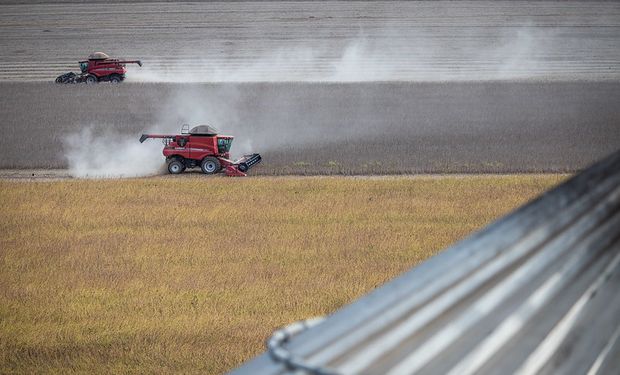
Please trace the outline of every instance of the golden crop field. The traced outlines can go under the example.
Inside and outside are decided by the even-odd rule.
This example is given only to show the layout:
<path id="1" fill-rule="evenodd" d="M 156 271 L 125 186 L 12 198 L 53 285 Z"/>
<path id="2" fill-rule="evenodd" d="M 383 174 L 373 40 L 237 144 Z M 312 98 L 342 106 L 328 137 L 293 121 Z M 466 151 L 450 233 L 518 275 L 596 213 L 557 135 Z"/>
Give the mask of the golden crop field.
<path id="1" fill-rule="evenodd" d="M 36 182 L 0 181 L 0 373 L 78 372 L 91 373 L 223 373 L 264 350 L 264 341 L 275 328 L 293 321 L 332 312 L 565 179 L 566 175 L 522 175 L 510 176 L 398 177 L 373 178 L 301 177 L 235 179 L 197 176 L 167 177 L 121 180 L 75 180 Z"/>

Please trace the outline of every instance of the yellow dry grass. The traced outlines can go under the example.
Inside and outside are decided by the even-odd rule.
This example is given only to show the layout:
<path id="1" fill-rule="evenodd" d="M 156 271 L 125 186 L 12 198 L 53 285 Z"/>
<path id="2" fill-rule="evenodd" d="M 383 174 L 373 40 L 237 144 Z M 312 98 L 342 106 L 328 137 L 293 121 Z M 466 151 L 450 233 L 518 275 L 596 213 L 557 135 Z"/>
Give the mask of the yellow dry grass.
<path id="1" fill-rule="evenodd" d="M 68 372 L 163 373 L 222 373 L 264 350 L 263 343 L 275 327 L 300 319 L 330 313 L 566 178 L 556 175 L 421 178 L 156 178 L 127 180 L 30 182 L 0 181 L 0 373 Z"/>

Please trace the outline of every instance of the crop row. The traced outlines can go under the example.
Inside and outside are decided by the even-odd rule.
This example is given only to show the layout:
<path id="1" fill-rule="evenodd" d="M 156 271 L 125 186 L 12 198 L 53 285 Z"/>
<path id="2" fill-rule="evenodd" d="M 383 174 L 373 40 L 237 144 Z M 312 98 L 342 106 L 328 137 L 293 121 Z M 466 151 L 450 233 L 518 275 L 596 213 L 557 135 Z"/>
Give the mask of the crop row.
<path id="1" fill-rule="evenodd" d="M 236 155 L 259 151 L 265 160 L 253 173 L 269 175 L 294 174 L 389 174 L 428 172 L 443 173 L 572 171 L 583 167 L 620 147 L 620 84 L 611 82 L 536 83 L 520 82 L 488 82 L 484 83 L 450 83 L 266 84 L 135 84 L 84 86 L 59 86 L 52 84 L 0 84 L 1 152 L 0 168 L 64 168 L 68 166 L 67 155 L 72 148 L 85 146 L 76 135 L 89 128 L 95 139 L 103 140 L 106 146 L 85 154 L 83 158 L 130 154 L 123 145 L 138 138 L 142 132 L 178 132 L 183 123 L 212 125 L 236 137 L 232 150 Z"/>

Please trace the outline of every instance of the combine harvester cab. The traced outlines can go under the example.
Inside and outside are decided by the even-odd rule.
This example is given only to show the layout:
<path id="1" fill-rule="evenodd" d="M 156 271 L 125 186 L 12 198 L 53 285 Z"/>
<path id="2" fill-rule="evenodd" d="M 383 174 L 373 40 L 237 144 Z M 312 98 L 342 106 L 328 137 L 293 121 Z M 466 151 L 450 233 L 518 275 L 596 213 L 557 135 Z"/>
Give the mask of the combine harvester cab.
<path id="1" fill-rule="evenodd" d="M 248 171 L 262 160 L 258 153 L 246 155 L 235 161 L 230 160 L 230 150 L 234 137 L 232 136 L 218 134 L 217 130 L 207 125 L 201 125 L 188 130 L 190 126 L 184 126 L 181 134 L 176 135 L 156 134 L 143 134 L 140 138 L 141 143 L 150 138 L 162 139 L 164 145 L 163 154 L 166 158 L 169 174 L 180 174 L 188 168 L 200 167 L 204 174 L 213 174 L 223 172 L 228 176 L 241 177 L 246 176 Z"/>
<path id="2" fill-rule="evenodd" d="M 67 84 L 72 83 L 86 83 L 91 84 L 106 81 L 113 83 L 119 83 L 125 80 L 125 76 L 127 71 L 126 64 L 137 64 L 141 67 L 143 63 L 139 60 L 123 60 L 111 58 L 106 54 L 102 52 L 95 52 L 88 57 L 88 60 L 79 62 L 81 73 L 78 74 L 71 72 L 58 76 L 55 81 L 57 83 Z"/>

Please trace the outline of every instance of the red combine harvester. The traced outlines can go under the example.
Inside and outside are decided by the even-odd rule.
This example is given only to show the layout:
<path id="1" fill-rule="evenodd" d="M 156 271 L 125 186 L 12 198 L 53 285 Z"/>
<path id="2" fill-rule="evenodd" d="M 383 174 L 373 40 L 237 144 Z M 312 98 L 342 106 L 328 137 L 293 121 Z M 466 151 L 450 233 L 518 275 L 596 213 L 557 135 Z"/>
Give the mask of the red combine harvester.
<path id="1" fill-rule="evenodd" d="M 120 83 L 125 79 L 125 75 L 127 71 L 125 64 L 137 64 L 142 67 L 141 60 L 122 60 L 110 58 L 108 55 L 102 52 L 95 52 L 89 56 L 87 61 L 79 61 L 81 72 L 82 73 L 78 74 L 71 72 L 61 75 L 56 78 L 55 82 L 64 84 L 75 83 L 86 83 L 90 84 L 104 81 L 108 81 L 112 83 Z"/>
<path id="2" fill-rule="evenodd" d="M 189 130 L 189 125 L 184 125 L 180 135 L 142 134 L 140 139 L 141 143 L 150 138 L 157 138 L 162 139 L 164 146 L 163 153 L 168 164 L 168 171 L 172 174 L 180 174 L 187 168 L 200 167 L 204 174 L 214 174 L 223 171 L 228 176 L 246 176 L 246 172 L 261 161 L 261 156 L 257 153 L 244 156 L 240 159 L 235 161 L 230 160 L 230 149 L 234 136 L 219 135 L 215 129 L 206 125 L 197 126 Z"/>

